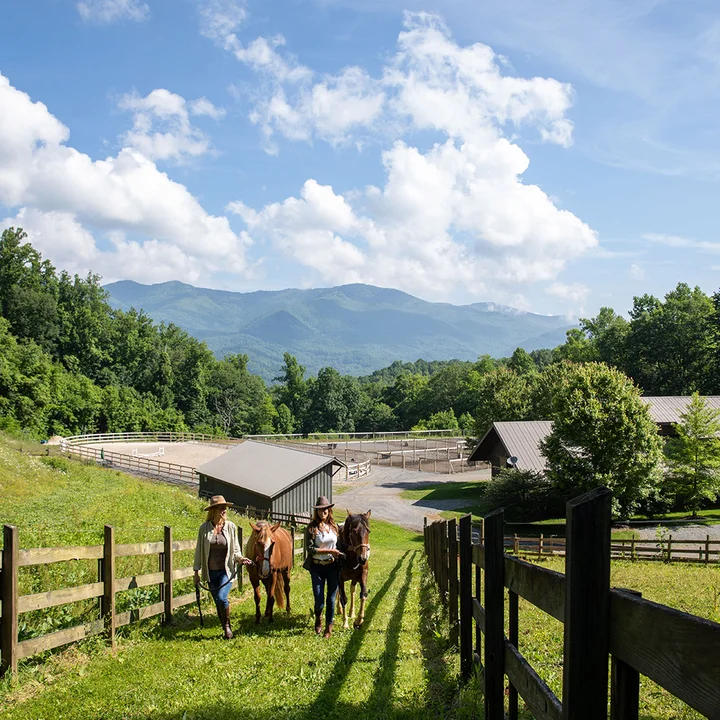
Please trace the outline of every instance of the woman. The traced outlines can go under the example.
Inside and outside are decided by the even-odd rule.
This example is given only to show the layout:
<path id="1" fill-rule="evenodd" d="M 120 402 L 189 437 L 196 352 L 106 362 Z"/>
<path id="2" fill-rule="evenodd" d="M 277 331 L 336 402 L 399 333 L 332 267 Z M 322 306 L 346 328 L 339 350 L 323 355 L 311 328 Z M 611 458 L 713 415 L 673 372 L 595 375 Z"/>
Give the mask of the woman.
<path id="1" fill-rule="evenodd" d="M 200 583 L 199 571 L 202 571 L 202 579 L 208 586 L 216 605 L 217 611 L 224 633 L 224 638 L 230 640 L 233 636 L 230 625 L 230 610 L 228 598 L 232 580 L 236 574 L 236 564 L 250 565 L 252 561 L 242 556 L 236 525 L 227 519 L 227 508 L 233 506 L 221 495 L 212 496 L 210 503 L 205 509 L 207 513 L 206 521 L 200 526 L 196 545 L 194 563 L 194 581 L 196 585 Z"/>
<path id="2" fill-rule="evenodd" d="M 306 566 L 310 572 L 314 597 L 315 623 L 315 633 L 320 635 L 322 610 L 324 606 L 326 624 L 323 637 L 328 638 L 332 635 L 335 601 L 339 583 L 339 570 L 337 561 L 343 554 L 338 548 L 339 531 L 338 526 L 333 517 L 332 508 L 334 507 L 325 496 L 320 496 L 315 504 L 313 518 L 306 531 L 306 546 L 308 550 L 308 558 Z M 327 602 L 325 602 L 325 589 L 327 585 Z"/>

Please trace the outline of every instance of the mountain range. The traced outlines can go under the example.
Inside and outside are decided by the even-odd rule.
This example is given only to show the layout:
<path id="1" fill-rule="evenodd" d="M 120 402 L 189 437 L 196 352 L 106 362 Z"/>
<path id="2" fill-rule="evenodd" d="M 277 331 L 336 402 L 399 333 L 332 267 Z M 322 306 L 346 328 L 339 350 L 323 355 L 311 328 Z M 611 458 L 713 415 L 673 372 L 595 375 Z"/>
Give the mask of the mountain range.
<path id="1" fill-rule="evenodd" d="M 311 375 L 323 367 L 332 366 L 343 374 L 366 375 L 395 361 L 458 359 L 473 360 L 484 353 L 497 357 L 509 356 L 518 346 L 530 350 L 561 344 L 570 325 L 565 317 L 539 315 L 491 303 L 460 305 L 429 302 L 400 291 L 362 284 L 314 289 L 294 289 L 242 293 L 199 288 L 176 281 L 147 285 L 128 280 L 105 285 L 111 306 L 122 310 L 141 309 L 156 322 L 174 323 L 198 339 L 203 340 L 218 357 L 234 353 L 246 353 L 249 357 L 249 369 L 269 381 L 279 372 L 285 351 L 292 353 Z"/>

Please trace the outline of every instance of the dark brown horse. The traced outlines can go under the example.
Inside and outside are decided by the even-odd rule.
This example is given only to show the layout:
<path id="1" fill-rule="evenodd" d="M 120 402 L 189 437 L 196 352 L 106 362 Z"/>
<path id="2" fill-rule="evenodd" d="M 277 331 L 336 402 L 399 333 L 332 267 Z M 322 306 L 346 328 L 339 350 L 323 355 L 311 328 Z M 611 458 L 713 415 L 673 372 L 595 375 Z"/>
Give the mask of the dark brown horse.
<path id="1" fill-rule="evenodd" d="M 358 615 L 353 624 L 356 629 L 363 625 L 366 599 L 368 595 L 367 584 L 370 549 L 369 539 L 371 510 L 363 514 L 351 514 L 348 510 L 348 516 L 342 526 L 340 537 L 340 543 L 345 555 L 345 561 L 340 573 L 341 591 L 338 595 L 338 601 L 343 613 L 343 627 L 348 629 L 348 619 L 354 619 L 354 598 L 356 585 L 360 583 L 360 605 Z M 344 585 L 347 580 L 351 581 L 349 614 L 346 610 L 346 606 L 342 604 L 341 598 L 345 597 Z"/>
<path id="2" fill-rule="evenodd" d="M 253 587 L 256 607 L 256 624 L 261 622 L 260 604 L 261 600 L 260 581 L 265 586 L 267 597 L 265 616 L 269 622 L 273 622 L 273 607 L 276 600 L 280 608 L 286 607 L 287 612 L 290 613 L 290 572 L 293 560 L 293 549 L 291 535 L 286 529 L 280 527 L 280 522 L 273 525 L 265 521 L 261 521 L 256 524 L 251 524 L 252 532 L 246 544 L 245 555 L 253 560 L 254 564 L 247 568 L 248 576 Z"/>

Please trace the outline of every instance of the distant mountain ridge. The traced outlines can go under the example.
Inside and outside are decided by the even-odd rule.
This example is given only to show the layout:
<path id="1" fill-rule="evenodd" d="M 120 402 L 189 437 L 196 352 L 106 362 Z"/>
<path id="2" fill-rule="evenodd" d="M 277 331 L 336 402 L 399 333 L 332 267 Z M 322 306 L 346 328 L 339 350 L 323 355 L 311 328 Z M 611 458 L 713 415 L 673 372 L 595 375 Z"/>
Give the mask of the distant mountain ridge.
<path id="1" fill-rule="evenodd" d="M 565 317 L 539 315 L 491 303 L 477 303 L 459 306 L 425 301 L 400 291 L 361 284 L 312 289 L 294 289 L 240 293 L 200 288 L 176 281 L 145 286 L 130 280 L 105 285 L 111 306 L 125 310 L 142 309 L 156 322 L 172 322 L 208 345 L 218 357 L 233 353 L 245 353 L 250 357 L 249 368 L 269 381 L 277 374 L 286 351 L 294 354 L 312 375 L 322 367 L 333 366 L 343 374 L 364 375 L 397 361 L 453 359 L 472 360 L 485 353 L 496 357 L 509 356 L 518 346 L 529 350 L 555 346 L 565 341 L 565 331 L 571 326 Z"/>

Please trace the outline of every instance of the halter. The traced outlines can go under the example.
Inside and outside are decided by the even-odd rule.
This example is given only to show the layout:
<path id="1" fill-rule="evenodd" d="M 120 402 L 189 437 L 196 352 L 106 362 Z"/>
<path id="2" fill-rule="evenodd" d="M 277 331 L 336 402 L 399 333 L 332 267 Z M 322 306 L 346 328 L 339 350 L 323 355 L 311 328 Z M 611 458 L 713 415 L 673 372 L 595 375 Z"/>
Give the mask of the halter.
<path id="1" fill-rule="evenodd" d="M 348 543 L 346 546 L 348 551 L 354 553 L 356 558 L 356 565 L 352 569 L 354 570 L 366 563 L 369 558 L 371 548 L 369 543 L 353 544 Z M 366 548 L 368 552 L 368 558 L 364 561 L 360 559 L 360 554 L 358 551 Z M 352 527 L 348 527 L 347 531 L 348 541 L 350 541 L 354 530 Z"/>
<path id="2" fill-rule="evenodd" d="M 255 564 L 258 569 L 258 574 L 261 579 L 265 579 L 271 574 L 272 570 L 270 563 L 270 558 L 274 544 L 272 541 L 267 548 L 263 548 L 263 554 L 256 552 Z M 267 572 L 264 572 L 264 565 L 267 561 Z M 259 543 L 256 539 L 255 545 L 256 551 Z"/>

